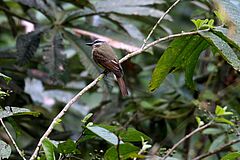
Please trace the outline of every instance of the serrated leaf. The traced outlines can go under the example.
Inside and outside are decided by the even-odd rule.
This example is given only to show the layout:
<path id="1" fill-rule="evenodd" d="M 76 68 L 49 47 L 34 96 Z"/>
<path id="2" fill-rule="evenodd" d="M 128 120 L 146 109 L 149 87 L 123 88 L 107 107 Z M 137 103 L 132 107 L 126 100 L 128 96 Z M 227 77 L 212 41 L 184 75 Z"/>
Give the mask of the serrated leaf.
<path id="1" fill-rule="evenodd" d="M 138 157 L 137 151 L 138 153 L 139 148 L 129 143 L 124 143 L 126 144 L 120 144 L 119 147 L 119 153 L 122 160 L 124 160 L 130 158 Z M 118 159 L 118 152 L 116 146 L 113 146 L 107 150 L 104 156 L 104 159 L 107 160 L 114 160 Z M 142 158 L 144 157 L 140 157 L 138 158 Z"/>
<path id="2" fill-rule="evenodd" d="M 2 77 L 7 83 L 8 84 L 11 80 L 12 78 L 5 75 L 1 73 L 0 72 L 0 77 Z"/>
<path id="3" fill-rule="evenodd" d="M 234 52 L 232 48 L 222 39 L 213 33 L 209 32 L 201 32 L 200 35 L 204 37 L 214 48 L 216 48 L 221 55 L 235 70 L 240 71 L 240 61 L 237 56 Z"/>
<path id="4" fill-rule="evenodd" d="M 77 145 L 70 139 L 68 139 L 68 140 L 59 144 L 58 143 L 58 148 L 57 148 L 59 153 L 66 154 L 73 154 L 78 152 Z"/>
<path id="5" fill-rule="evenodd" d="M 0 159 L 8 159 L 10 157 L 11 153 L 11 149 L 10 145 L 9 145 L 3 141 L 1 139 L 0 141 Z"/>
<path id="6" fill-rule="evenodd" d="M 37 50 L 39 46 L 40 41 L 40 37 L 42 33 L 42 31 L 38 30 L 22 35 L 18 36 L 16 42 L 16 46 L 18 58 L 17 58 L 19 63 L 22 65 L 28 62 L 32 57 Z"/>
<path id="7" fill-rule="evenodd" d="M 236 159 L 240 158 L 240 152 L 231 152 L 227 154 L 220 159 L 222 160 L 238 160 Z"/>
<path id="8" fill-rule="evenodd" d="M 53 31 L 52 36 L 50 42 L 50 44 L 43 49 L 44 61 L 46 63 L 46 67 L 48 68 L 50 75 L 59 74 L 64 71 L 64 61 L 66 57 L 65 56 L 62 52 L 64 47 L 63 46 L 62 37 L 60 34 Z"/>
<path id="9" fill-rule="evenodd" d="M 12 107 L 6 106 L 8 107 L 3 108 L 5 109 L 0 109 L 0 118 L 4 118 L 12 116 L 27 115 L 39 116 L 38 115 L 40 114 L 37 112 L 32 112 L 28 109 L 24 108 Z"/>
<path id="10" fill-rule="evenodd" d="M 46 159 L 47 160 L 55 160 L 56 159 L 54 150 L 56 149 L 56 148 L 52 142 L 47 138 L 44 139 L 42 144 Z"/>
<path id="11" fill-rule="evenodd" d="M 211 145 L 208 151 L 210 152 L 218 148 L 220 147 L 218 146 L 221 146 L 225 144 L 226 136 L 225 135 L 221 135 L 216 138 L 214 140 L 211 144 Z"/>
<path id="12" fill-rule="evenodd" d="M 129 128 L 125 131 L 121 131 L 119 136 L 120 136 L 123 141 L 126 142 L 138 142 L 142 141 L 141 137 L 146 141 L 148 141 L 152 139 L 146 135 L 145 134 L 141 132 L 136 130 L 137 129 L 131 128 Z"/>
<path id="13" fill-rule="evenodd" d="M 118 138 L 115 134 L 104 128 L 97 126 L 87 126 L 87 130 L 88 129 L 103 139 L 114 145 L 122 144 L 123 142 L 120 140 Z"/>

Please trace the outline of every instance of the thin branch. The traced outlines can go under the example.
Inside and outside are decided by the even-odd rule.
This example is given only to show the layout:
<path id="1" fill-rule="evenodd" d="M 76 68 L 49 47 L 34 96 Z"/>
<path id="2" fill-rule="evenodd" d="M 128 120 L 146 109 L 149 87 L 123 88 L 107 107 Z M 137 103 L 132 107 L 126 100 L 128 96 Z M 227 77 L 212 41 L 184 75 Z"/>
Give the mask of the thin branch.
<path id="1" fill-rule="evenodd" d="M 41 145 L 42 145 L 43 140 L 48 137 L 51 132 L 53 129 L 55 125 L 67 111 L 71 106 L 71 105 L 77 101 L 79 97 L 80 97 L 86 92 L 98 83 L 98 81 L 100 81 L 104 76 L 104 74 L 100 74 L 97 78 L 84 88 L 75 96 L 71 99 L 61 111 L 53 120 L 46 132 L 44 134 L 39 141 L 37 146 L 35 150 L 30 159 L 31 160 L 35 160 L 36 158 Z"/>
<path id="2" fill-rule="evenodd" d="M 170 149 L 168 150 L 166 154 L 161 160 L 165 160 L 178 146 L 186 140 L 191 137 L 195 134 L 201 131 L 210 126 L 213 122 L 214 121 L 210 121 L 210 122 L 202 126 L 197 128 L 197 129 L 194 130 L 190 133 L 185 136 L 179 141 Z"/>
<path id="3" fill-rule="evenodd" d="M 196 157 L 192 160 L 199 160 L 207 157 L 217 153 L 232 145 L 240 142 L 240 138 L 239 138 L 237 139 L 236 139 L 232 141 L 231 141 L 228 143 L 222 146 L 217 149 L 201 155 L 197 157 Z"/>
<path id="4" fill-rule="evenodd" d="M 39 141 L 37 146 L 35 150 L 30 159 L 30 160 L 34 160 L 36 158 L 41 145 L 44 139 L 47 138 L 53 129 L 55 125 L 67 111 L 71 106 L 74 103 L 86 92 L 97 84 L 104 76 L 104 74 L 100 74 L 99 76 L 88 85 L 84 88 L 75 96 L 70 100 L 58 115 L 54 118 L 46 132 L 44 134 Z M 147 45 L 142 49 L 138 49 L 138 50 L 127 55 L 118 61 L 121 63 L 129 59 L 130 58 L 139 54 L 151 47 L 163 41 L 168 40 L 172 38 L 179 37 L 187 35 L 192 35 L 197 34 L 201 32 L 209 31 L 209 29 L 205 29 L 207 30 L 201 30 L 192 32 L 188 32 L 172 35 L 162 38 L 159 39 Z"/>
<path id="5" fill-rule="evenodd" d="M 0 121 L 5 131 L 9 137 L 17 151 L 22 158 L 23 160 L 27 160 L 26 159 L 23 154 L 23 153 L 18 147 L 15 141 L 8 130 L 2 119 L 0 117 Z"/>
<path id="6" fill-rule="evenodd" d="M 163 41 L 165 41 L 173 38 L 189 35 L 193 35 L 198 34 L 202 32 L 206 32 L 210 30 L 211 29 L 204 29 L 206 30 L 201 30 L 190 32 L 184 32 L 180 33 L 167 36 L 159 39 L 150 43 L 143 48 L 133 52 L 125 56 L 121 59 L 118 61 L 121 63 L 129 59 L 130 58 L 139 54 L 151 47 Z"/>
<path id="7" fill-rule="evenodd" d="M 146 39 L 144 39 L 144 42 L 141 48 L 143 49 L 145 46 L 147 42 L 153 33 L 154 31 L 163 19 L 170 11 L 171 9 L 177 5 L 180 1 L 181 0 L 176 0 L 174 4 L 171 4 L 173 5 L 169 7 L 166 11 L 159 19 L 152 29 L 148 35 Z"/>

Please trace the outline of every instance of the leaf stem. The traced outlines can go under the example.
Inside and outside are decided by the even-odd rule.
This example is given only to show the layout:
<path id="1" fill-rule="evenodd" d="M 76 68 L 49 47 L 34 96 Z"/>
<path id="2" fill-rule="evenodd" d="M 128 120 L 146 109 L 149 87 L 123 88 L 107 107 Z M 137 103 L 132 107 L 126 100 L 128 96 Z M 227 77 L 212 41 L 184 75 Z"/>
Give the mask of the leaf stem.
<path id="1" fill-rule="evenodd" d="M 22 158 L 23 160 L 27 160 L 26 159 L 24 156 L 22 151 L 20 150 L 15 141 L 11 135 L 9 131 L 1 118 L 0 117 L 0 121 L 5 131 L 9 137 L 17 151 Z"/>

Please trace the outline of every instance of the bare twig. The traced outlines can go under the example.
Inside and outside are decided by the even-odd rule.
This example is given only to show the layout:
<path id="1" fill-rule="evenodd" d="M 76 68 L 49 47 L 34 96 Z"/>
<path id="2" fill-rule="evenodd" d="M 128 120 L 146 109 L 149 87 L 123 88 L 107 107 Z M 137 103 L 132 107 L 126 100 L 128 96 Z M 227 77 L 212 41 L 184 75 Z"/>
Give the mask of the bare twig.
<path id="1" fill-rule="evenodd" d="M 217 153 L 232 145 L 240 142 L 240 138 L 239 138 L 237 139 L 236 139 L 232 141 L 231 141 L 228 143 L 222 146 L 217 149 L 201 155 L 197 157 L 196 157 L 192 160 L 199 160 L 207 157 Z"/>
<path id="2" fill-rule="evenodd" d="M 0 121 L 5 131 L 11 140 L 14 146 L 19 154 L 22 158 L 23 160 L 27 160 L 26 159 L 23 154 L 23 153 L 18 147 L 15 141 L 8 130 L 8 129 L 1 118 L 0 117 Z"/>
<path id="3" fill-rule="evenodd" d="M 152 29 L 148 35 L 146 39 L 144 39 L 144 42 L 142 46 L 141 45 L 142 50 L 145 46 L 147 42 L 153 33 L 154 31 L 163 19 L 170 11 L 171 9 L 177 5 L 180 1 L 181 0 L 176 0 L 174 4 L 171 4 L 173 5 L 169 7 L 159 19 Z"/>
<path id="4" fill-rule="evenodd" d="M 99 76 L 88 85 L 84 88 L 74 97 L 70 100 L 59 114 L 54 118 L 46 132 L 44 134 L 39 141 L 37 146 L 35 150 L 30 159 L 30 160 L 34 160 L 36 158 L 41 145 L 42 145 L 43 140 L 48 137 L 52 130 L 53 130 L 54 126 L 65 113 L 71 106 L 74 103 L 86 92 L 97 84 L 104 76 L 104 74 L 100 74 Z M 118 61 L 121 63 L 129 59 L 130 58 L 139 54 L 151 47 L 163 41 L 168 40 L 172 38 L 181 37 L 181 36 L 199 34 L 197 33 L 209 31 L 209 29 L 205 29 L 207 30 L 202 30 L 191 32 L 185 32 L 168 36 L 166 37 L 161 38 L 147 45 L 142 49 L 138 49 L 138 50 L 131 53 L 127 55 Z"/>
<path id="5" fill-rule="evenodd" d="M 198 128 L 194 130 L 190 133 L 185 136 L 179 141 L 170 149 L 168 150 L 166 154 L 161 160 L 165 160 L 179 145 L 192 136 L 197 133 L 201 131 L 210 126 L 213 122 L 214 121 L 210 121 L 210 122 L 200 127 L 198 127 Z"/>

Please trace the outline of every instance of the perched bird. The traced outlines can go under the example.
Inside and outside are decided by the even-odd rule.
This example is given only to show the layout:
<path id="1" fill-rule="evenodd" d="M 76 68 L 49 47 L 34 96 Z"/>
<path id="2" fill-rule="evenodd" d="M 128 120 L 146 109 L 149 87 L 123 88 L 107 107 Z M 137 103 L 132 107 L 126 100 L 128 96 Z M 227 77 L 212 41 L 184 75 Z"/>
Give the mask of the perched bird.
<path id="1" fill-rule="evenodd" d="M 92 55 L 93 59 L 99 66 L 103 68 L 108 72 L 112 72 L 116 77 L 122 96 L 127 96 L 128 94 L 128 93 L 123 77 L 123 71 L 121 65 L 120 65 L 117 57 L 110 45 L 106 42 L 101 40 L 96 40 L 91 43 L 86 43 L 87 45 L 92 46 Z"/>

